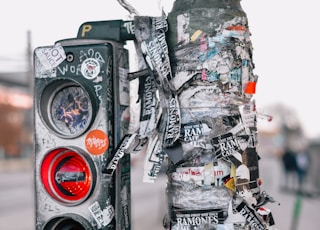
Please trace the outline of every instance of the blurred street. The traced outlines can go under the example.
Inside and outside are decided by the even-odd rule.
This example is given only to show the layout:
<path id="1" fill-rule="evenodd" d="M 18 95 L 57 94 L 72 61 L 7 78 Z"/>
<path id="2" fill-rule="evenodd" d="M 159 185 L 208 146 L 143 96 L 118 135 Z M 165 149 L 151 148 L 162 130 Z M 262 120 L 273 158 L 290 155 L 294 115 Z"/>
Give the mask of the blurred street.
<path id="1" fill-rule="evenodd" d="M 31 160 L 27 159 L 23 160 L 19 159 L 7 161 L 0 160 L 0 230 L 34 230 L 33 173 L 32 164 Z M 274 203 L 269 204 L 265 207 L 271 209 L 278 230 L 293 230 L 291 227 L 294 215 L 297 226 L 296 230 L 315 230 L 319 229 L 317 225 L 319 216 L 318 210 L 320 206 L 320 197 L 315 194 L 310 194 L 307 196 L 302 196 L 300 209 L 297 210 L 296 203 L 296 193 L 292 192 L 281 192 L 281 187 L 286 179 L 283 177 L 281 161 L 273 157 L 263 157 L 260 161 L 260 172 L 263 182 L 262 188 L 280 204 Z M 165 213 L 166 206 L 165 195 L 166 174 L 159 174 L 156 184 L 148 184 L 142 183 L 143 163 L 141 158 L 135 160 L 132 170 L 132 230 L 162 230 L 162 219 Z"/>
<path id="2" fill-rule="evenodd" d="M 34 193 L 32 161 L 31 159 L 15 159 L 13 160 L 0 160 L 0 230 L 34 230 Z M 142 176 L 143 171 L 141 166 L 142 162 L 139 160 L 135 162 L 136 166 L 132 168 L 132 223 L 131 230 L 162 230 L 162 219 L 165 213 L 165 188 L 166 178 L 165 174 L 159 175 L 157 183 L 153 184 L 148 184 L 142 183 Z"/>

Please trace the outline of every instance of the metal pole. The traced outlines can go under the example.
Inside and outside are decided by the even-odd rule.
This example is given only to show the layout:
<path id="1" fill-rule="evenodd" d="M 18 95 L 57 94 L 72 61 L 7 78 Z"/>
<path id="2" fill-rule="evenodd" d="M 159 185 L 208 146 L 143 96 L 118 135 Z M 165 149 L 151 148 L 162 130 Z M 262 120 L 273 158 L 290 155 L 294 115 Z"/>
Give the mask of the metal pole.
<path id="1" fill-rule="evenodd" d="M 31 31 L 27 31 L 27 49 L 26 53 L 27 67 L 27 72 L 29 83 L 29 88 L 31 95 L 33 91 L 33 68 L 32 57 L 33 59 L 32 52 L 32 42 Z"/>
<path id="2" fill-rule="evenodd" d="M 293 230 L 297 230 L 298 228 L 298 224 L 301 211 L 302 199 L 302 193 L 300 192 L 297 193 L 295 204 L 294 207 L 292 220 L 291 224 L 291 228 L 289 229 Z"/>

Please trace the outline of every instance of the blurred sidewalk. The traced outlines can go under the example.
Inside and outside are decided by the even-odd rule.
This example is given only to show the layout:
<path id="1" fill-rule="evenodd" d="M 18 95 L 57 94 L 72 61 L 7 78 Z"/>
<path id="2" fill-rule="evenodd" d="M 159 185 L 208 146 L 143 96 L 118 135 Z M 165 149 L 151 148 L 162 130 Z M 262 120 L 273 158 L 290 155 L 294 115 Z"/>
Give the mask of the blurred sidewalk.
<path id="1" fill-rule="evenodd" d="M 288 178 L 285 178 L 282 167 L 281 159 L 273 157 L 262 157 L 259 163 L 260 167 L 260 176 L 263 182 L 262 186 L 262 190 L 264 190 L 278 202 L 276 203 L 269 203 L 266 207 L 271 210 L 278 230 L 319 230 L 319 217 L 320 198 L 318 193 L 304 195 L 299 197 L 296 190 L 290 190 L 284 191 L 282 188 Z M 310 184 L 306 184 L 306 189 L 311 188 Z M 312 178 L 309 178 L 308 183 L 311 183 Z M 294 229 L 293 225 L 297 225 Z"/>
<path id="2" fill-rule="evenodd" d="M 5 159 L 1 158 L 0 161 L 0 173 L 3 172 L 19 171 L 32 170 L 33 164 L 33 160 L 30 156 L 29 158 L 25 157 L 23 158 L 9 158 Z"/>
<path id="3" fill-rule="evenodd" d="M 284 192 L 281 188 L 287 178 L 284 177 L 281 161 L 278 158 L 262 156 L 259 163 L 260 167 L 260 173 L 263 183 L 261 189 L 274 198 L 279 203 L 269 203 L 265 206 L 271 210 L 278 230 L 316 230 L 320 229 L 319 224 L 319 217 L 320 198 L 318 194 L 314 196 L 302 196 L 299 201 L 295 192 Z M 162 220 L 166 207 L 165 192 L 166 174 L 160 174 L 155 184 L 150 184 L 142 183 L 143 167 L 143 159 L 139 158 L 132 167 L 132 230 L 162 230 Z M 20 171 L 28 173 L 33 173 L 33 165 L 32 158 L 0 160 L 0 174 L 3 172 L 13 172 Z M 33 207 L 30 207 L 30 212 L 33 212 Z M 293 222 L 297 228 L 292 228 Z M 297 207 L 297 200 L 301 203 Z M 308 183 L 313 182 L 310 179 Z"/>

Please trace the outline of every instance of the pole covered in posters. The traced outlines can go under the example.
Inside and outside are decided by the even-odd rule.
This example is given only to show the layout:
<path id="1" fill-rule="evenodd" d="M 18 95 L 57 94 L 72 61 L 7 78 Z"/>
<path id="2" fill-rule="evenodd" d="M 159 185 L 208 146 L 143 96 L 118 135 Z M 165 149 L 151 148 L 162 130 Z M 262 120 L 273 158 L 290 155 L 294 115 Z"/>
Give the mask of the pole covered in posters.
<path id="1" fill-rule="evenodd" d="M 169 14 L 159 17 L 135 16 L 134 23 L 137 52 L 140 56 L 139 63 L 140 72 L 135 74 L 139 77 L 139 91 L 140 120 L 136 135 L 147 144 L 143 182 L 154 182 L 163 160 L 167 156 L 169 166 L 167 173 L 167 187 L 168 215 L 164 220 L 164 227 L 171 230 L 199 229 L 203 230 L 218 229 L 238 230 L 243 229 L 275 229 L 275 224 L 270 210 L 263 205 L 273 200 L 260 186 L 258 143 L 257 114 L 254 97 L 258 76 L 254 73 L 253 52 L 247 16 L 242 8 L 239 0 L 176 0 Z"/>
<path id="2" fill-rule="evenodd" d="M 270 197 L 264 191 L 260 191 L 259 156 L 257 149 L 258 140 L 257 135 L 257 115 L 254 97 L 258 76 L 254 74 L 254 64 L 252 58 L 252 46 L 247 18 L 239 0 L 222 1 L 218 0 L 176 0 L 172 9 L 168 16 L 168 27 L 167 38 L 173 75 L 171 81 L 175 88 L 180 105 L 181 121 L 180 135 L 174 146 L 174 150 L 182 152 L 177 163 L 169 163 L 167 193 L 169 209 L 168 228 L 177 230 L 184 229 L 274 229 L 274 222 L 270 211 L 263 206 Z"/>

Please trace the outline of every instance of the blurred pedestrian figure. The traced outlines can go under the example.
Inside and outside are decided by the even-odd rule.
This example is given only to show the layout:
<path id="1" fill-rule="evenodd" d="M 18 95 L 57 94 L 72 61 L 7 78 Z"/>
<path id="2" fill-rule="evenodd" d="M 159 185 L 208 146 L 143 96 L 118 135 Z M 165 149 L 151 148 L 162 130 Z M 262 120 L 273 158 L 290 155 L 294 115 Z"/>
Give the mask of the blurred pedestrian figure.
<path id="1" fill-rule="evenodd" d="M 305 149 L 301 149 L 296 155 L 297 174 L 298 180 L 298 191 L 301 192 L 302 192 L 306 176 L 309 168 L 310 162 L 310 156 L 307 150 Z"/>
<path id="2" fill-rule="evenodd" d="M 294 182 L 296 179 L 297 168 L 296 153 L 290 149 L 288 148 L 287 148 L 282 156 L 282 161 L 285 174 L 284 185 L 284 190 L 289 190 L 294 188 Z M 290 184 L 291 182 L 291 186 Z"/>

